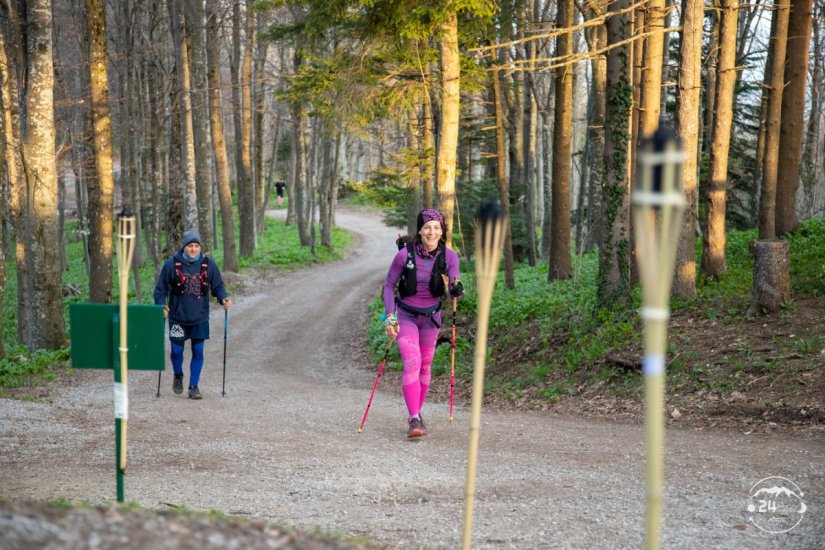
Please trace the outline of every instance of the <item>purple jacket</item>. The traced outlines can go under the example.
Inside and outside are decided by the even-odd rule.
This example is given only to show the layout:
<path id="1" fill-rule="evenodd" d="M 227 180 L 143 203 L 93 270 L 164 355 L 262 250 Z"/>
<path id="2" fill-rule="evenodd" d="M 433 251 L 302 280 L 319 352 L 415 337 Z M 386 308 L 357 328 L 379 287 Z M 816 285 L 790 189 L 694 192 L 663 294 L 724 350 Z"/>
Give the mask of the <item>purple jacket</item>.
<path id="1" fill-rule="evenodd" d="M 415 253 L 417 286 L 416 284 L 416 293 L 403 299 L 404 304 L 418 308 L 426 308 L 434 306 L 439 300 L 430 293 L 429 282 L 435 259 L 426 259 Z M 404 270 L 407 259 L 407 249 L 405 247 L 398 251 L 391 264 L 384 284 L 383 295 L 384 307 L 387 314 L 394 313 L 396 309 L 395 302 L 395 291 L 400 278 Z M 449 248 L 445 247 L 447 271 L 450 285 L 460 279 L 459 266 L 459 259 L 456 253 Z"/>

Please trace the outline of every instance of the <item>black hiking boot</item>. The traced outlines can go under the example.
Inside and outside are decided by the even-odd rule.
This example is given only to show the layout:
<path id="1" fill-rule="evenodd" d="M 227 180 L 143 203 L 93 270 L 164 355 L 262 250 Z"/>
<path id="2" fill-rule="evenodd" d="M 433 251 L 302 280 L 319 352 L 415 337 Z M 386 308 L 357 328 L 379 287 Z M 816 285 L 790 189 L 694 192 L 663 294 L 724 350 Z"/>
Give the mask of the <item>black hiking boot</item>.
<path id="1" fill-rule="evenodd" d="M 175 374 L 173 382 L 173 392 L 176 394 L 181 394 L 183 391 L 183 374 Z"/>
<path id="2" fill-rule="evenodd" d="M 190 386 L 188 390 L 188 395 L 190 399 L 202 399 L 202 396 L 197 386 Z"/>
<path id="3" fill-rule="evenodd" d="M 418 418 L 413 418 L 409 420 L 409 428 L 407 432 L 407 438 L 417 438 L 426 435 L 426 431 L 422 427 L 421 420 Z"/>

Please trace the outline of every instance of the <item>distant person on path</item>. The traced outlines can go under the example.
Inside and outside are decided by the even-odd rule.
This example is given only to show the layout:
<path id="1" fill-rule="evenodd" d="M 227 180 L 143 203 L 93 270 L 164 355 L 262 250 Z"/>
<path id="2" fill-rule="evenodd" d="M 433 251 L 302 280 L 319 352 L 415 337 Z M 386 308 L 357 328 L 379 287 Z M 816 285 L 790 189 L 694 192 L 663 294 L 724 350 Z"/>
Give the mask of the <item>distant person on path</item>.
<path id="1" fill-rule="evenodd" d="M 185 231 L 182 248 L 166 261 L 158 277 L 154 293 L 155 304 L 164 306 L 164 317 L 168 317 L 171 348 L 171 360 L 174 374 L 173 391 L 177 394 L 183 393 L 183 357 L 185 341 L 190 338 L 192 352 L 188 390 L 189 399 L 202 399 L 198 384 L 204 361 L 204 341 L 209 338 L 209 291 L 227 312 L 232 306 L 219 269 L 212 259 L 203 254 L 200 235 L 197 231 Z"/>
<path id="2" fill-rule="evenodd" d="M 383 291 L 385 329 L 388 336 L 397 339 L 403 365 L 402 392 L 409 414 L 407 438 L 415 438 L 427 435 L 428 431 L 421 414 L 431 380 L 431 366 L 441 322 L 441 300 L 449 290 L 450 296 L 458 298 L 464 295 L 460 279 L 458 254 L 446 246 L 446 227 L 443 215 L 436 209 L 423 209 L 417 217 L 417 233 L 414 238 L 410 237 L 399 239 L 399 251 L 394 258 L 388 271 Z M 448 275 L 449 289 L 445 289 L 444 275 Z"/>
<path id="3" fill-rule="evenodd" d="M 284 195 L 284 190 L 286 185 L 283 181 L 279 181 L 275 183 L 277 199 L 277 204 L 279 208 L 282 206 Z"/>

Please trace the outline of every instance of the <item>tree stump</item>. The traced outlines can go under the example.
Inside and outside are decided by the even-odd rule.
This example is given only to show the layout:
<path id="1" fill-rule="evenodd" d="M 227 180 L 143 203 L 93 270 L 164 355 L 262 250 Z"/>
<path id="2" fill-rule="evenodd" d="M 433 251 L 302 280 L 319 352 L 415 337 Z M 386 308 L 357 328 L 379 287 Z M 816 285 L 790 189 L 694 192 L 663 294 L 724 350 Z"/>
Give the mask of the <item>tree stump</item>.
<path id="1" fill-rule="evenodd" d="M 748 315 L 775 313 L 781 308 L 782 304 L 791 298 L 790 285 L 790 274 L 789 243 L 785 241 L 760 241 L 751 242 L 749 248 L 754 258 L 753 273 L 752 295 Z"/>

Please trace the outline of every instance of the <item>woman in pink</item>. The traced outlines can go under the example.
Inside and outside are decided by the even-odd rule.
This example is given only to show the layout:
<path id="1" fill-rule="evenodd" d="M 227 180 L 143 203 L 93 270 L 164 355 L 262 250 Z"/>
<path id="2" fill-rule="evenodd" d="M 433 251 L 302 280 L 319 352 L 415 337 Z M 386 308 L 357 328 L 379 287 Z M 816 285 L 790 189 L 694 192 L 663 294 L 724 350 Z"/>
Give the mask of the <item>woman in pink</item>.
<path id="1" fill-rule="evenodd" d="M 426 436 L 428 432 L 420 413 L 430 385 L 432 362 L 441 321 L 441 300 L 447 293 L 444 276 L 448 278 L 449 294 L 454 297 L 462 297 L 463 289 L 460 280 L 458 255 L 446 246 L 446 228 L 443 215 L 435 209 L 423 209 L 417 217 L 417 233 L 413 241 L 401 248 L 391 263 L 386 279 L 383 292 L 385 326 L 387 335 L 397 341 L 403 364 L 402 390 L 409 416 L 408 438 Z"/>

